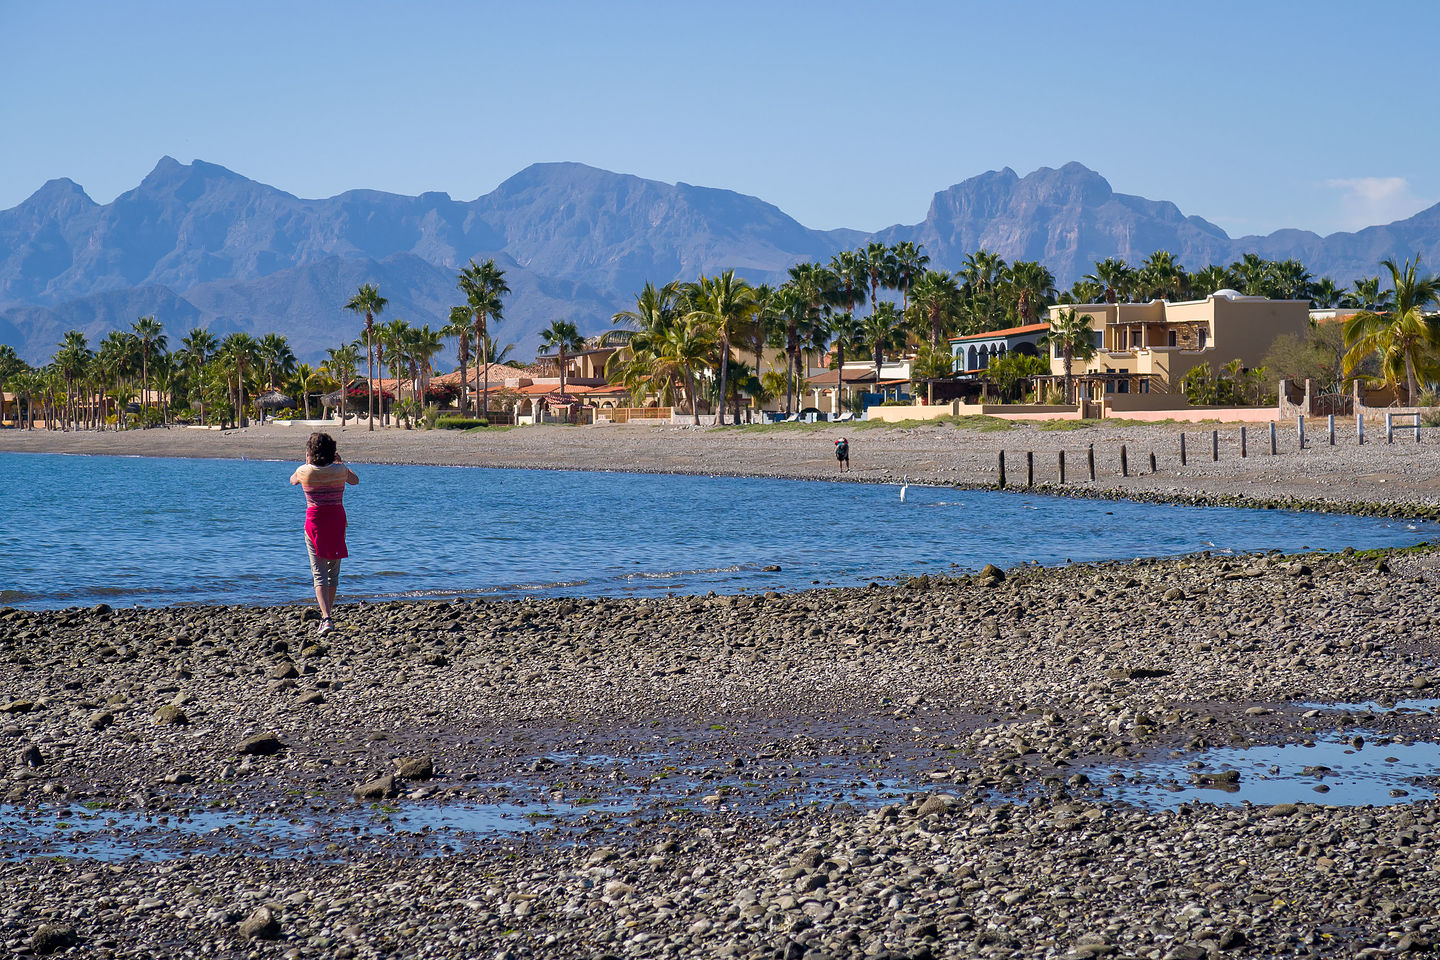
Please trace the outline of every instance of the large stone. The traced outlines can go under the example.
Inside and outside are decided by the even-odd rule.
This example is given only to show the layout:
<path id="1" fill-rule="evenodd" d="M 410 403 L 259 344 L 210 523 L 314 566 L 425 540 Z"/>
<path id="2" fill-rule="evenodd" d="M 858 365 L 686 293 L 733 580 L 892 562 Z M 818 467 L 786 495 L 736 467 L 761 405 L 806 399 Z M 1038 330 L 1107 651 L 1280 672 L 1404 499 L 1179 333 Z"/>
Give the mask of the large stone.
<path id="1" fill-rule="evenodd" d="M 275 734 L 262 734 L 242 740 L 236 747 L 236 752 L 241 755 L 273 755 L 288 748 Z"/>
<path id="2" fill-rule="evenodd" d="M 156 723 L 164 725 L 186 725 L 190 722 L 188 717 L 179 706 L 172 704 L 166 704 L 155 711 L 154 718 Z"/>
<path id="3" fill-rule="evenodd" d="M 281 680 L 297 678 L 300 674 L 293 662 L 285 661 L 270 669 L 267 674 L 269 678 Z"/>
<path id="4" fill-rule="evenodd" d="M 17 764 L 22 767 L 36 768 L 44 765 L 45 761 L 44 757 L 38 747 L 32 744 L 20 751 L 17 757 Z"/>
<path id="5" fill-rule="evenodd" d="M 113 713 L 106 711 L 99 711 L 92 714 L 88 719 L 87 724 L 90 729 L 96 731 L 101 731 L 112 725 L 116 721 Z"/>
<path id="6" fill-rule="evenodd" d="M 987 564 L 980 571 L 979 576 L 983 579 L 991 579 L 999 581 L 1005 579 L 1005 572 L 998 567 L 992 564 Z"/>
<path id="7" fill-rule="evenodd" d="M 34 709 L 34 702 L 23 700 L 14 700 L 0 707 L 0 713 L 13 714 L 28 713 Z"/>
<path id="8" fill-rule="evenodd" d="M 393 775 L 388 775 L 369 782 L 356 785 L 353 792 L 356 799 L 363 800 L 375 800 L 392 798 L 398 795 L 399 789 L 397 778 Z"/>
<path id="9" fill-rule="evenodd" d="M 36 929 L 30 939 L 30 949 L 36 955 L 49 955 L 76 945 L 78 939 L 73 928 L 66 925 L 45 924 Z"/>
<path id="10" fill-rule="evenodd" d="M 432 758 L 428 757 L 408 758 L 397 761 L 398 767 L 398 776 L 406 780 L 427 780 L 434 776 L 434 767 Z"/>
<path id="11" fill-rule="evenodd" d="M 241 936 L 247 939 L 275 940 L 281 936 L 281 927 L 274 910 L 266 906 L 261 906 L 255 910 L 244 920 L 240 923 L 238 929 Z"/>

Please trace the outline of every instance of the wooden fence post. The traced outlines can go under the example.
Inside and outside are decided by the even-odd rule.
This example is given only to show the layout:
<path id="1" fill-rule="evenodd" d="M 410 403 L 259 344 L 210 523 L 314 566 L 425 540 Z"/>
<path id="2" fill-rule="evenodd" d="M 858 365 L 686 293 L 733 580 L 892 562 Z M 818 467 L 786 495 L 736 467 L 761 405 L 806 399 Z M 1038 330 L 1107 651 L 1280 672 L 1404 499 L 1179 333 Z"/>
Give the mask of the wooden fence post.
<path id="1" fill-rule="evenodd" d="M 1333 413 L 1328 416 L 1328 445 L 1333 446 L 1335 445 L 1335 416 Z"/>
<path id="2" fill-rule="evenodd" d="M 1297 416 L 1298 444 L 1300 450 L 1304 450 L 1306 446 L 1305 427 L 1305 419 L 1303 414 Z"/>
<path id="3" fill-rule="evenodd" d="M 1185 466 L 1187 464 L 1186 443 L 1186 438 L 1183 432 L 1180 435 L 1180 462 L 1181 466 Z"/>
<path id="4" fill-rule="evenodd" d="M 1356 417 L 1357 441 L 1359 445 L 1364 445 L 1364 418 L 1362 413 L 1357 412 Z"/>
<path id="5" fill-rule="evenodd" d="M 1094 482 L 1096 477 L 1095 468 L 1094 448 L 1093 443 L 1089 445 L 1087 454 L 1089 481 Z"/>
<path id="6" fill-rule="evenodd" d="M 1415 440 L 1417 444 L 1421 442 L 1420 425 L 1421 416 L 1417 413 L 1414 419 L 1414 430 Z"/>
<path id="7" fill-rule="evenodd" d="M 1240 428 L 1240 454 L 1242 458 L 1248 458 L 1247 428 L 1243 424 Z"/>
<path id="8" fill-rule="evenodd" d="M 1058 482 L 1062 487 L 1065 483 L 1065 452 L 1062 450 L 1057 453 L 1058 467 Z"/>
<path id="9" fill-rule="evenodd" d="M 1157 463 L 1156 454 L 1152 451 L 1149 455 L 1150 474 L 1155 474 L 1157 471 Z"/>
<path id="10" fill-rule="evenodd" d="M 1218 430 L 1212 430 L 1211 444 L 1212 462 L 1218 461 Z"/>
<path id="11" fill-rule="evenodd" d="M 1026 451 L 1026 471 L 1027 477 L 1026 484 L 1027 488 L 1033 488 L 1034 484 L 1034 472 L 1033 451 Z"/>
<path id="12" fill-rule="evenodd" d="M 1275 421 L 1270 421 L 1269 428 L 1270 455 L 1275 456 L 1277 452 L 1277 434 Z"/>
<path id="13" fill-rule="evenodd" d="M 1126 445 L 1122 444 L 1120 452 L 1120 457 L 1121 473 L 1122 477 L 1128 477 L 1128 455 Z"/>
<path id="14" fill-rule="evenodd" d="M 1002 449 L 998 455 L 998 489 L 1004 489 L 1006 485 L 1005 462 L 1005 455 Z"/>
<path id="15" fill-rule="evenodd" d="M 1386 434 L 1386 440 L 1387 444 L 1393 444 L 1393 414 L 1388 412 L 1385 414 Z"/>

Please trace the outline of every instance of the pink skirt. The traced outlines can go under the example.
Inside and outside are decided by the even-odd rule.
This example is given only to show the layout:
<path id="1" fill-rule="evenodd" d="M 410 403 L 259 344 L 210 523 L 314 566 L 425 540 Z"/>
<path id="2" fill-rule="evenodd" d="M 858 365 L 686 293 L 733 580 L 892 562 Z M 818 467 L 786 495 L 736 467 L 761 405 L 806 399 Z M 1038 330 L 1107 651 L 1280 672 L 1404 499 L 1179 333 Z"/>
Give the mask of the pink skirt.
<path id="1" fill-rule="evenodd" d="M 317 557 L 324 559 L 338 559 L 348 557 L 345 539 L 347 517 L 343 506 L 312 506 L 307 507 L 305 527 L 306 535 Z"/>

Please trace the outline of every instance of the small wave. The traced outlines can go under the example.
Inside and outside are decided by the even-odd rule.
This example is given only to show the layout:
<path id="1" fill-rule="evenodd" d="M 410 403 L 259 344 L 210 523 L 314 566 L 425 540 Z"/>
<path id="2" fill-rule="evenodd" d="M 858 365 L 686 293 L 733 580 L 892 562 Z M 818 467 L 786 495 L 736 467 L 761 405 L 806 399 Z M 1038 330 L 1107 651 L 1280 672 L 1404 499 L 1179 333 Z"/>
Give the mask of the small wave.
<path id="1" fill-rule="evenodd" d="M 0 603 L 22 602 L 35 599 L 40 599 L 42 595 L 19 590 L 0 590 Z"/>
<path id="2" fill-rule="evenodd" d="M 753 565 L 732 565 L 718 568 L 704 568 L 688 570 L 652 572 L 643 572 L 619 575 L 616 579 L 624 580 L 649 579 L 671 579 L 688 576 L 741 571 L 745 569 L 758 569 Z"/>

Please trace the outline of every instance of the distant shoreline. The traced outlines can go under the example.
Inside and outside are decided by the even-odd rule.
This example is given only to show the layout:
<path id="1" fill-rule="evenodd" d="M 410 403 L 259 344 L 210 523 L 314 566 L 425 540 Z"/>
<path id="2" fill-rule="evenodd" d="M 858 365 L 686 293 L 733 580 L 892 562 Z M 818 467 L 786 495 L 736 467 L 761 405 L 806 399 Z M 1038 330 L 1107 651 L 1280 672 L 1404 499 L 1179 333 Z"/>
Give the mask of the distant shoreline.
<path id="1" fill-rule="evenodd" d="M 1303 509 L 1440 519 L 1440 444 L 1427 432 L 1424 442 L 1314 444 L 1298 452 L 1293 428 L 1281 428 L 1275 457 L 1252 439 L 1247 459 L 1239 456 L 1238 428 L 1221 428 L 1219 462 L 1209 460 L 1208 428 L 1184 428 L 1190 438 L 1188 464 L 1179 464 L 1179 424 L 1096 426 L 1078 430 L 1047 430 L 1023 422 L 995 432 L 931 424 L 903 427 L 819 426 L 815 427 L 719 428 L 685 426 L 542 426 L 483 433 L 352 427 L 331 430 L 345 459 L 357 465 L 368 463 L 754 477 L 880 483 L 910 482 L 968 489 L 994 488 L 1000 450 L 1006 453 L 1008 488 L 1025 488 L 1027 452 L 1032 454 L 1036 493 L 1191 504 Z M 0 452 L 300 461 L 306 430 L 266 425 L 220 432 L 176 428 L 118 432 L 0 430 Z M 842 435 L 851 439 L 853 471 L 837 473 L 832 441 Z M 1088 481 L 1086 454 L 1094 446 L 1097 481 Z M 1066 484 L 1057 484 L 1058 452 L 1066 452 Z M 1120 477 L 1119 460 L 1122 444 L 1128 452 L 1130 476 Z M 1149 454 L 1156 455 L 1157 473 L 1149 474 Z"/>

